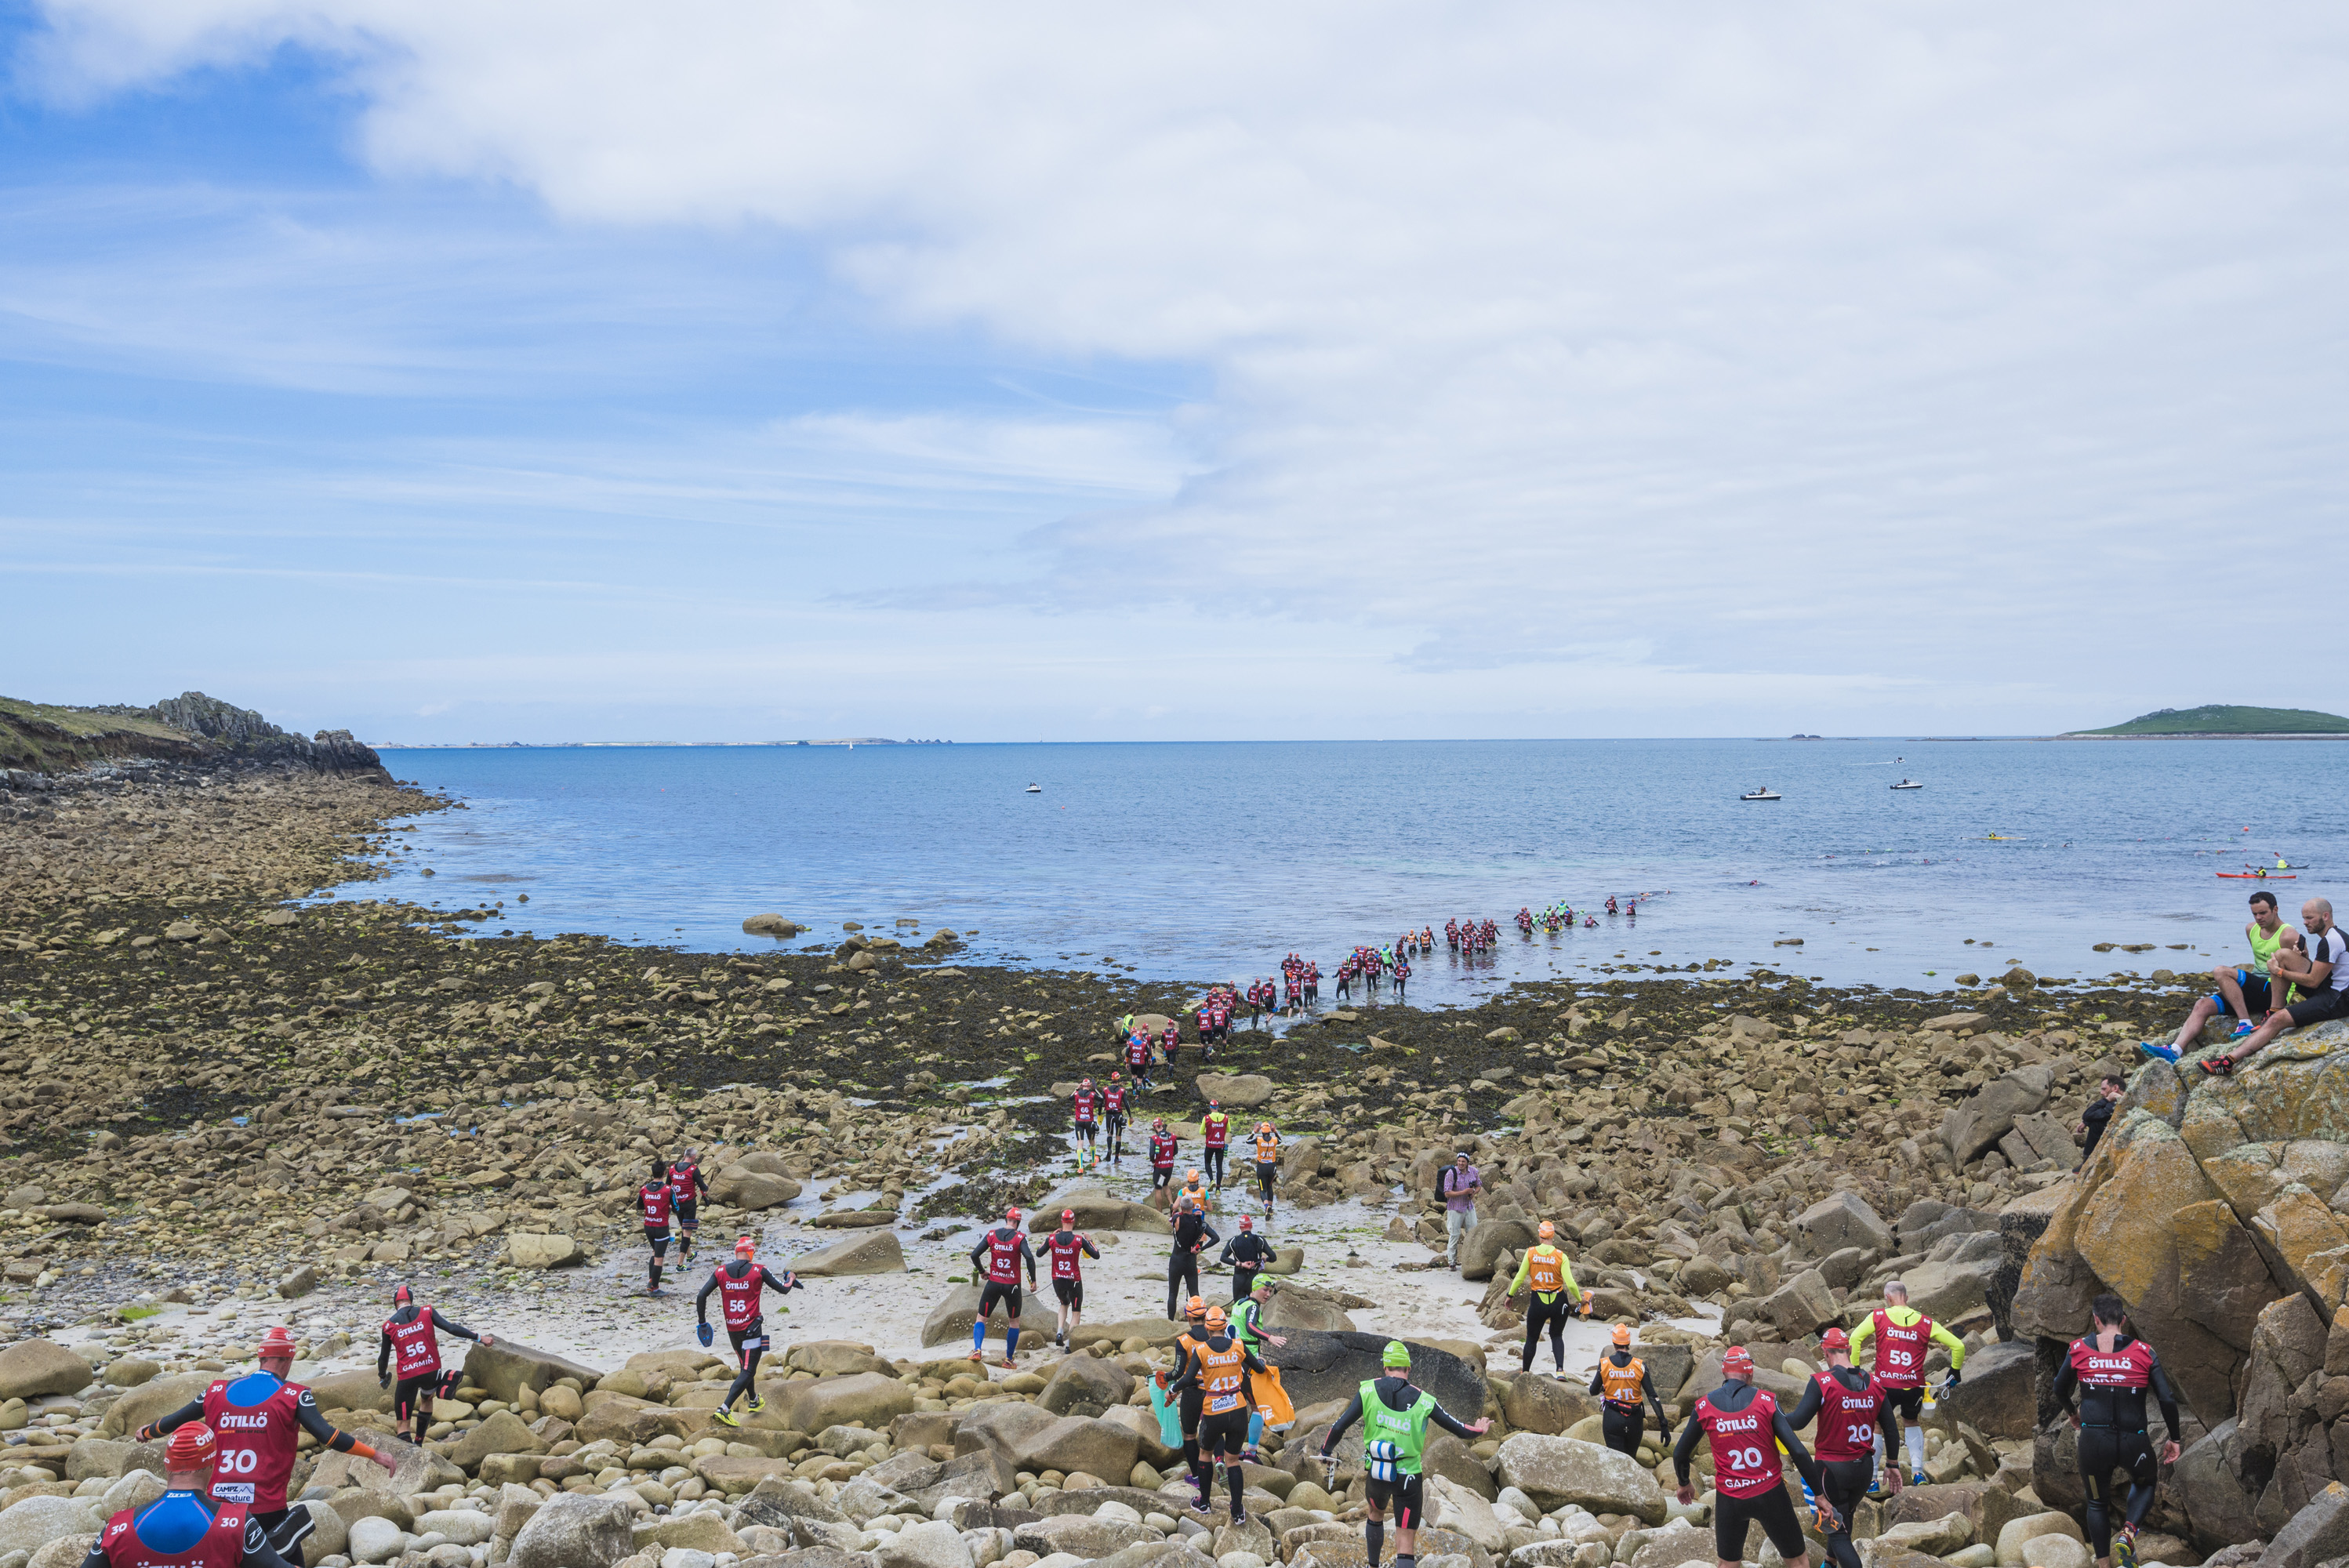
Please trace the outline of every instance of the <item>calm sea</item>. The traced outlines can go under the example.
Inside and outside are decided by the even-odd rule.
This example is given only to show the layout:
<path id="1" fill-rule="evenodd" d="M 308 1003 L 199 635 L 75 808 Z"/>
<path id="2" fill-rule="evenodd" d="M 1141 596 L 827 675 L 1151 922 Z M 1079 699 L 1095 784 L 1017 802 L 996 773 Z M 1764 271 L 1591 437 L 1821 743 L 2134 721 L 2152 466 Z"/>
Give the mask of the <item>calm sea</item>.
<path id="1" fill-rule="evenodd" d="M 2302 897 L 2332 892 L 2349 847 L 2341 743 L 2325 741 L 1977 742 L 1708 740 L 763 748 L 512 748 L 387 752 L 394 774 L 461 797 L 471 810 L 414 819 L 393 882 L 367 888 L 450 908 L 506 901 L 497 929 L 584 932 L 710 951 L 770 946 L 739 930 L 744 915 L 773 910 L 836 942 L 843 924 L 948 926 L 972 938 L 968 959 L 1201 980 L 1267 974 L 1292 948 L 1333 969 L 1346 949 L 1432 924 L 1440 945 L 1411 982 L 1415 1003 L 1469 1002 L 1511 979 L 1723 958 L 1846 983 L 1940 989 L 1960 974 L 2023 965 L 2057 977 L 2198 965 L 2237 954 L 2249 883 L 2214 876 L 2282 855 L 2315 869 L 2273 887 L 2294 919 Z M 1640 913 L 1523 942 L 1507 920 L 1520 905 L 1599 907 L 1610 893 Z M 1456 963 L 1440 944 L 1445 918 L 1490 915 L 1505 932 L 1489 963 Z M 2094 953 L 2098 942 L 2156 944 L 2145 954 Z M 1747 804 L 1738 795 L 1765 783 L 1784 799 Z"/>

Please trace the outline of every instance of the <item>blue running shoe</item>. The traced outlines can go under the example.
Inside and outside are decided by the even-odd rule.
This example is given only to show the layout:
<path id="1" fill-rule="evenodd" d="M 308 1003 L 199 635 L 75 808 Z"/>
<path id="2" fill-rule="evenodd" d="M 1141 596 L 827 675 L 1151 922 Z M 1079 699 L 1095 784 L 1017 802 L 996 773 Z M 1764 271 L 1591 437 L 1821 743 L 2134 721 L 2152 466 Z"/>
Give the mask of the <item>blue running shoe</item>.
<path id="1" fill-rule="evenodd" d="M 2238 1019 L 2233 1026 L 2231 1037 L 2240 1039 L 2254 1032 L 2257 1026 L 2254 1023 L 2248 1019 Z"/>
<path id="2" fill-rule="evenodd" d="M 2161 1060 L 2174 1065 L 2179 1058 L 2179 1052 L 2174 1045 L 2147 1041 L 2139 1043 L 2137 1048 L 2141 1055 L 2149 1058 Z"/>

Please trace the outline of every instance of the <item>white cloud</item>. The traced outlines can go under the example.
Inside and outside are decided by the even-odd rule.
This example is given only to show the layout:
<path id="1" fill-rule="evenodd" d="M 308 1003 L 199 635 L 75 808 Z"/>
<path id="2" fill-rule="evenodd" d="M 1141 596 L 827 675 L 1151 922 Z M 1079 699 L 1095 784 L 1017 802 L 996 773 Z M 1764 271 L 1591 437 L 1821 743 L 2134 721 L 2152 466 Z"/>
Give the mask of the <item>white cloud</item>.
<path id="1" fill-rule="evenodd" d="M 1326 1 L 1194 5 L 479 3 L 440 0 L 50 0 L 41 77 L 60 94 L 116 91 L 292 43 L 340 54 L 367 102 L 362 145 L 386 176 L 512 182 L 571 224 L 789 232 L 909 326 L 973 326 L 1019 351 L 1196 362 L 1213 375 L 1213 397 L 1146 432 L 1123 421 L 803 418 L 777 431 L 984 483 L 993 472 L 1129 491 L 1031 534 L 1044 564 L 1016 583 L 904 562 L 910 602 L 1089 606 L 1138 589 L 1199 607 L 1333 623 L 1419 672 L 1550 667 L 1557 684 L 1685 702 L 1692 686 L 1853 704 L 1873 690 L 1969 724 L 2007 703 L 2068 722 L 2082 685 L 2168 700 L 2208 664 L 2175 630 L 2215 602 L 2261 600 L 2284 578 L 2260 546 L 2339 526 L 2349 20 L 2337 8 L 2090 5 L 2021 15 L 1945 3 L 1891 7 L 1499 4 L 1466 10 Z M 1180 484 L 1164 504 L 1132 504 L 1127 477 L 1147 469 Z"/>

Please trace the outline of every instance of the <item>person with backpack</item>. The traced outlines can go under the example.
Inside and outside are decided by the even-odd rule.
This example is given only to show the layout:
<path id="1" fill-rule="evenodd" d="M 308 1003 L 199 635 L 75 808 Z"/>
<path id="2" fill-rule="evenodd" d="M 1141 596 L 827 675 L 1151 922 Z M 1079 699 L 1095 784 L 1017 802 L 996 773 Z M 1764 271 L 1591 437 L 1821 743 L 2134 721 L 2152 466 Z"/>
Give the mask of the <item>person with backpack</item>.
<path id="1" fill-rule="evenodd" d="M 1469 1442 L 1489 1429 L 1486 1418 L 1464 1424 L 1444 1411 L 1434 1398 L 1410 1383 L 1411 1351 L 1402 1341 L 1388 1341 L 1381 1351 L 1382 1376 L 1363 1383 L 1322 1441 L 1318 1456 L 1326 1466 L 1345 1432 L 1359 1419 L 1364 1426 L 1363 1461 L 1367 1511 L 1366 1554 L 1370 1568 L 1381 1562 L 1386 1516 L 1392 1508 L 1396 1524 L 1397 1568 L 1416 1568 L 1416 1532 L 1424 1515 L 1423 1460 L 1427 1426 L 1431 1423 Z"/>
<path id="2" fill-rule="evenodd" d="M 1481 1172 L 1471 1161 L 1470 1150 L 1459 1150 L 1453 1165 L 1445 1168 L 1438 1178 L 1438 1195 L 1446 1209 L 1447 1268 L 1458 1269 L 1460 1248 L 1467 1232 L 1477 1223 L 1474 1199 L 1482 1190 Z"/>

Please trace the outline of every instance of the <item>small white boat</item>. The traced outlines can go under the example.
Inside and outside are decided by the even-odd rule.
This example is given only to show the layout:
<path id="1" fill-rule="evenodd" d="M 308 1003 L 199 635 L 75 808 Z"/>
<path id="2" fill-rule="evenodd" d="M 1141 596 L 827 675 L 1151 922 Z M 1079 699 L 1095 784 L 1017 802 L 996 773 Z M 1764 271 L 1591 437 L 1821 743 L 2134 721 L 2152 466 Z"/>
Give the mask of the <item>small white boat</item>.
<path id="1" fill-rule="evenodd" d="M 1782 795 L 1769 789 L 1767 786 L 1762 786 L 1739 797 L 1742 801 L 1774 801 L 1782 799 Z"/>
<path id="2" fill-rule="evenodd" d="M 1924 786 L 1920 782 L 1905 779 L 1889 788 L 1895 790 L 1921 789 Z"/>
<path id="3" fill-rule="evenodd" d="M 1026 793 L 1042 793 L 1040 785 L 1036 783 L 1031 783 L 1024 789 Z"/>

